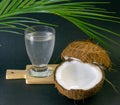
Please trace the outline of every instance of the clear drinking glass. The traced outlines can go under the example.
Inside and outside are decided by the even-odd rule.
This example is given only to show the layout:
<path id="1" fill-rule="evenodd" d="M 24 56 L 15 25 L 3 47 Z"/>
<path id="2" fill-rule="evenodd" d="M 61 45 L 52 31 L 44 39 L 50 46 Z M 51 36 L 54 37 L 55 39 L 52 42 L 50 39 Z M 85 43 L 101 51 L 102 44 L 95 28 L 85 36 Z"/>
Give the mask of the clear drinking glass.
<path id="1" fill-rule="evenodd" d="M 51 69 L 50 71 L 47 66 L 52 55 L 54 47 L 55 39 L 55 29 L 53 27 L 42 25 L 38 25 L 40 26 L 32 26 L 26 29 L 25 32 L 25 42 L 27 53 L 33 66 L 32 67 L 29 72 L 30 77 L 31 76 L 38 77 L 45 77 L 49 76 L 53 73 Z"/>

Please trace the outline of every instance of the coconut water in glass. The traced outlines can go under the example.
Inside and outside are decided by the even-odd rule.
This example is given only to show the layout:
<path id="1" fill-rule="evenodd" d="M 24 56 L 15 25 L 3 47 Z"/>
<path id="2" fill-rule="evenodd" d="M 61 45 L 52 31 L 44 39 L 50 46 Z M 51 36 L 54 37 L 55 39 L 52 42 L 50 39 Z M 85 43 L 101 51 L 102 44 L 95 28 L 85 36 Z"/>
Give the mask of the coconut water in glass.
<path id="1" fill-rule="evenodd" d="M 25 42 L 27 53 L 33 66 L 32 67 L 29 72 L 30 77 L 31 76 L 38 77 L 45 77 L 49 76 L 53 73 L 51 69 L 50 71 L 47 66 L 49 62 L 53 52 L 55 41 L 55 29 L 49 26 L 40 25 L 38 26 L 33 26 L 27 29 L 26 28 L 25 35 Z"/>

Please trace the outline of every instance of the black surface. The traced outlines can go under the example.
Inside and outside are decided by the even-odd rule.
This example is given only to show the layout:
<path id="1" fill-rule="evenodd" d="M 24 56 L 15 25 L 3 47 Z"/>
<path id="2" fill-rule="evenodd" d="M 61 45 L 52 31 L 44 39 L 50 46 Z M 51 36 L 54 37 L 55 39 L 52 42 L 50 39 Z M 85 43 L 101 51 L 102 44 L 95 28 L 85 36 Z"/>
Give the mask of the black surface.
<path id="1" fill-rule="evenodd" d="M 76 105 L 74 104 L 83 105 L 120 105 L 120 94 L 114 91 L 112 87 L 106 82 L 104 84 L 103 88 L 94 96 L 88 99 L 76 102 L 65 97 L 58 93 L 57 89 L 52 85 L 26 85 L 24 80 L 5 80 L 5 75 L 6 69 L 10 68 L 13 69 L 25 69 L 25 65 L 30 64 L 30 62 L 26 53 L 24 42 L 24 36 L 17 35 L 8 33 L 0 33 L 0 44 L 3 44 L 0 48 L 0 105 Z M 35 17 L 41 20 L 47 22 L 45 21 L 55 24 L 59 24 L 59 27 L 56 27 L 56 43 L 54 52 L 52 57 L 50 63 L 59 63 L 61 62 L 60 58 L 60 54 L 67 44 L 74 40 L 83 39 L 89 38 L 87 36 L 76 27 L 72 24 L 65 20 L 57 16 L 52 15 L 40 14 L 30 14 L 27 16 Z M 112 49 L 109 54 L 112 59 L 114 67 L 113 66 L 114 71 L 110 72 L 106 72 L 106 76 L 116 87 L 119 92 L 120 90 L 120 61 L 120 50 L 119 46 L 116 46 L 112 44 L 111 43 Z M 119 4 L 119 0 L 110 0 L 110 1 L 114 2 L 109 6 L 111 7 L 106 7 L 109 9 L 113 11 L 117 11 L 117 15 L 119 16 L 120 14 L 119 9 L 120 11 Z M 108 26 L 106 27 L 108 27 L 119 33 L 120 33 L 120 25 L 112 24 Z M 120 40 L 115 38 L 115 40 L 119 42 Z M 81 0 L 75 0 L 78 1 L 83 1 Z M 99 23 L 103 25 L 105 24 L 101 23 Z M 55 59 L 59 58 L 57 61 Z M 104 0 L 104 1 L 108 1 L 109 0 Z"/>
<path id="2" fill-rule="evenodd" d="M 74 100 L 71 100 L 65 97 L 58 93 L 58 92 L 54 85 L 26 85 L 24 81 L 25 80 L 9 80 L 9 81 L 4 79 L 0 79 L 0 105 L 75 105 L 76 102 L 77 104 L 78 105 L 120 105 L 120 94 L 114 91 L 112 87 L 106 82 L 104 84 L 103 88 L 94 96 L 88 99 L 80 101 L 75 102 Z M 117 90 L 120 90 L 120 72 L 112 72 L 107 75 L 110 81 L 116 86 Z"/>

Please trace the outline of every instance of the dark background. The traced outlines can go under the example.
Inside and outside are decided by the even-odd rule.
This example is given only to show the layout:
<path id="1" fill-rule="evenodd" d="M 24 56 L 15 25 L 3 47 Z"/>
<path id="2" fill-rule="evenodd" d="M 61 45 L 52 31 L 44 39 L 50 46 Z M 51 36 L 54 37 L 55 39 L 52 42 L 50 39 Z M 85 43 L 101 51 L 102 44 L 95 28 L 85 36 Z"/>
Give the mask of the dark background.
<path id="1" fill-rule="evenodd" d="M 73 100 L 68 99 L 65 97 L 59 94 L 54 85 L 26 85 L 24 81 L 25 80 L 5 80 L 5 77 L 6 69 L 10 68 L 11 69 L 25 69 L 26 64 L 31 64 L 28 57 L 26 52 L 24 40 L 24 36 L 8 33 L 0 33 L 0 44 L 2 45 L 0 48 L 0 105 L 73 105 L 75 104 Z M 37 18 L 44 22 L 47 22 L 60 25 L 57 27 L 55 27 L 56 31 L 56 42 L 54 52 L 52 57 L 50 61 L 50 63 L 59 63 L 61 62 L 60 55 L 63 49 L 71 42 L 75 40 L 77 40 L 88 39 L 89 37 L 80 30 L 74 25 L 66 20 L 54 15 L 48 14 L 26 14 L 26 16 L 33 17 Z M 86 100 L 77 102 L 77 104 L 84 105 L 120 105 L 120 97 L 119 93 L 116 93 L 110 85 L 106 82 L 105 82 L 103 87 L 100 92 L 96 94 L 96 95 Z M 119 46 L 114 45 L 109 42 L 108 42 L 112 47 L 113 49 L 109 51 L 109 54 L 113 62 L 113 69 L 115 69 L 111 72 L 106 72 L 106 76 L 116 87 L 119 92 L 120 90 L 120 69 L 119 71 L 120 63 L 120 55 L 120 51 Z M 103 8 L 104 7 L 111 11 L 116 11 L 115 17 L 116 16 L 120 16 L 120 9 L 119 4 L 120 6 L 119 0 L 109 0 L 112 3 L 108 5 L 103 5 Z M 100 24 L 109 28 L 116 32 L 120 33 L 120 25 L 116 24 L 105 24 L 100 22 L 99 24 Z M 117 42 L 120 42 L 120 39 L 113 37 Z M 86 1 L 86 0 L 74 0 L 77 1 Z M 107 0 L 99 0 L 100 1 L 109 1 Z M 88 0 L 87 1 L 91 1 L 92 0 Z M 94 0 L 94 1 L 98 1 L 98 0 Z"/>

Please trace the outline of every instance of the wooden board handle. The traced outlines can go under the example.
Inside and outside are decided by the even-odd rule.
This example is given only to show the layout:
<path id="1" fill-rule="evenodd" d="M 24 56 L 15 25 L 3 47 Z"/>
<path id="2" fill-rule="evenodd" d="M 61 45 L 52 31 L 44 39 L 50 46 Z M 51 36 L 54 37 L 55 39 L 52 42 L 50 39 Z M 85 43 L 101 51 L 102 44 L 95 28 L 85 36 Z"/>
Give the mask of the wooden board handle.
<path id="1" fill-rule="evenodd" d="M 7 70 L 6 75 L 6 79 L 25 79 L 26 71 L 24 70 Z"/>
<path id="2" fill-rule="evenodd" d="M 14 70 L 8 69 L 6 72 L 6 79 L 25 79 L 27 85 L 28 84 L 54 84 L 54 73 L 48 77 L 43 78 L 39 78 L 31 77 L 28 73 L 28 72 L 32 66 L 33 65 L 27 65 L 26 68 L 26 70 Z M 56 68 L 58 65 L 59 64 L 49 64 L 48 67 L 50 69 L 54 71 L 52 72 L 54 72 Z"/>

